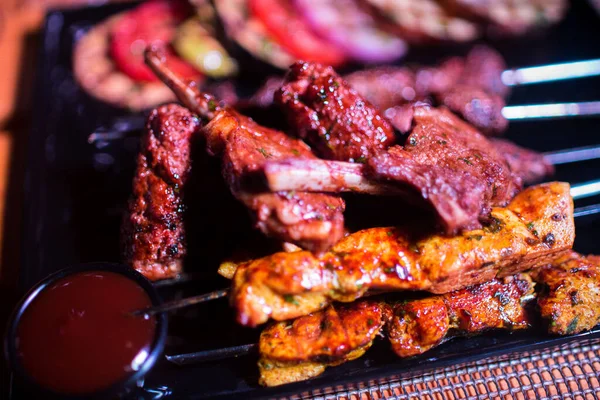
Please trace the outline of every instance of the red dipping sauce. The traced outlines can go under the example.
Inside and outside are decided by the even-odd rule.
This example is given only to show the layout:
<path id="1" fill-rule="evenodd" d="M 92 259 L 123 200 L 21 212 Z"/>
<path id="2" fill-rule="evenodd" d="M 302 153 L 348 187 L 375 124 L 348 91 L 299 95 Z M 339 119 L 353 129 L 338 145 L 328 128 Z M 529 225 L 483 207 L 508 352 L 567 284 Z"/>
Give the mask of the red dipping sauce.
<path id="1" fill-rule="evenodd" d="M 58 393 L 74 395 L 85 394 L 108 388 L 136 371 L 148 357 L 155 334 L 156 322 L 155 317 L 129 316 L 131 311 L 152 306 L 149 296 L 136 282 L 119 273 L 104 271 L 91 271 L 77 273 L 59 280 L 42 290 L 26 308 L 18 324 L 16 343 L 17 355 L 27 374 L 39 385 Z"/>

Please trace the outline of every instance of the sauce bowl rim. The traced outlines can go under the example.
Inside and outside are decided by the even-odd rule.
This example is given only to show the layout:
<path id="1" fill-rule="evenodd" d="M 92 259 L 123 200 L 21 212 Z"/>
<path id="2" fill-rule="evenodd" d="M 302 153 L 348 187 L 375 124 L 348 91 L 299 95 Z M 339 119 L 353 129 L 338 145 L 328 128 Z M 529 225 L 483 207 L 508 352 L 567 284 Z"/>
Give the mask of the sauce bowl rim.
<path id="1" fill-rule="evenodd" d="M 154 337 L 147 357 L 137 370 L 105 388 L 92 392 L 80 394 L 70 394 L 54 391 L 39 384 L 30 376 L 21 362 L 17 352 L 16 344 L 17 328 L 21 319 L 27 308 L 44 289 L 56 282 L 71 275 L 84 272 L 96 271 L 117 273 L 130 279 L 140 286 L 149 297 L 152 306 L 162 305 L 162 300 L 155 286 L 146 278 L 134 269 L 122 264 L 109 262 L 92 262 L 66 267 L 51 274 L 34 285 L 21 299 L 16 306 L 9 320 L 4 338 L 4 354 L 11 370 L 26 387 L 33 388 L 35 392 L 51 398 L 74 399 L 97 399 L 112 398 L 124 393 L 146 375 L 155 364 L 163 352 L 166 341 L 168 329 L 168 320 L 166 312 L 154 315 L 156 321 Z"/>

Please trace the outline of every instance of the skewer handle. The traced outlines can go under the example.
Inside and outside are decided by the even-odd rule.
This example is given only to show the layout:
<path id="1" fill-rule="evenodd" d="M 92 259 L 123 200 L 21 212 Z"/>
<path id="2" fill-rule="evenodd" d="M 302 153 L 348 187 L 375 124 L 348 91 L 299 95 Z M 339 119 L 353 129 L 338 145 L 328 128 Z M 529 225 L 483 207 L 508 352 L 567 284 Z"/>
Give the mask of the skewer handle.
<path id="1" fill-rule="evenodd" d="M 582 78 L 600 75 L 600 59 L 593 59 L 591 60 L 553 64 L 541 66 L 513 69 L 504 71 L 501 75 L 501 79 L 504 84 L 508 86 L 514 86 L 550 82 L 578 78 Z"/>

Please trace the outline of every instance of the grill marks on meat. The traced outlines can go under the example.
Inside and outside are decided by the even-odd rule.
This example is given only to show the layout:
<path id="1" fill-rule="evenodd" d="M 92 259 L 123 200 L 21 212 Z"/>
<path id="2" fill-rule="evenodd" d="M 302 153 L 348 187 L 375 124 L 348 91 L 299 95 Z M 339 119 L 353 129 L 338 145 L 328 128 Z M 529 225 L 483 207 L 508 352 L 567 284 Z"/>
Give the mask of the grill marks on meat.
<path id="1" fill-rule="evenodd" d="M 370 103 L 365 100 L 329 67 L 314 63 L 296 62 L 289 70 L 281 90 L 275 94 L 276 100 L 287 115 L 298 136 L 310 143 L 323 158 L 347 161 L 362 162 L 373 154 L 391 145 L 395 140 L 392 126 Z"/>
<path id="2" fill-rule="evenodd" d="M 266 386 L 274 386 L 307 379 L 321 374 L 326 367 L 340 364 L 360 357 L 370 348 L 376 336 L 381 330 L 387 318 L 388 306 L 380 302 L 363 300 L 349 305 L 333 305 L 322 311 L 299 318 L 293 321 L 275 323 L 266 328 L 261 334 L 259 342 L 260 359 L 258 363 L 260 374 L 259 384 Z"/>
<path id="3" fill-rule="evenodd" d="M 448 234 L 454 234 L 464 229 L 472 229 L 480 227 L 478 220 L 487 218 L 491 207 L 505 205 L 521 188 L 521 179 L 511 171 L 506 162 L 489 141 L 475 129 L 445 109 L 438 109 L 425 105 L 414 105 L 412 109 L 412 130 L 404 147 L 393 146 L 386 152 L 382 152 L 366 160 L 374 178 L 400 183 L 413 187 L 431 204 L 438 214 L 441 223 Z"/>
<path id="4" fill-rule="evenodd" d="M 400 358 L 418 355 L 456 336 L 474 335 L 491 329 L 523 329 L 529 327 L 529 318 L 524 303 L 534 298 L 533 283 L 527 275 L 516 275 L 499 280 L 495 280 L 443 295 L 397 303 L 374 300 L 362 300 L 349 304 L 333 304 L 323 310 L 289 321 L 273 323 L 262 332 L 259 342 L 260 359 L 258 363 L 260 375 L 259 383 L 264 386 L 275 386 L 311 378 L 320 374 L 328 367 L 337 365 L 361 357 L 372 344 L 376 336 L 385 329 L 393 350 Z"/>
<path id="5" fill-rule="evenodd" d="M 304 248 L 319 252 L 327 249 L 343 236 L 344 230 L 343 212 L 345 205 L 342 199 L 338 197 L 319 193 L 289 192 L 267 193 L 254 193 L 244 190 L 244 180 L 261 170 L 267 161 L 295 157 L 315 159 L 308 146 L 298 140 L 291 138 L 282 132 L 260 126 L 248 118 L 239 114 L 233 110 L 227 108 L 216 113 L 214 117 L 202 130 L 206 138 L 209 153 L 223 156 L 223 174 L 235 196 L 247 206 L 255 216 L 257 227 L 270 236 L 274 236 L 282 240 L 295 243 Z"/>
<path id="6" fill-rule="evenodd" d="M 561 335 L 575 334 L 592 328 L 600 322 L 600 256 L 583 256 L 574 252 L 570 253 L 532 273 L 533 278 L 541 288 L 538 298 L 538 307 L 543 318 L 549 322 L 548 329 L 550 333 Z"/>
<path id="7" fill-rule="evenodd" d="M 363 296 L 368 290 L 396 291 L 401 290 L 425 290 L 435 293 L 445 293 L 546 264 L 571 249 L 574 239 L 573 206 L 568 185 L 563 183 L 548 183 L 529 188 L 518 194 L 506 208 L 495 208 L 491 210 L 490 224 L 482 229 L 464 232 L 454 237 L 432 235 L 416 239 L 399 228 L 371 228 L 348 235 L 338 242 L 329 252 L 317 257 L 308 252 L 279 253 L 239 265 L 233 280 L 230 300 L 237 313 L 237 321 L 243 325 L 256 326 L 270 319 L 283 320 L 297 317 L 321 309 L 333 300 L 347 302 Z"/>
<path id="8" fill-rule="evenodd" d="M 245 185 L 267 160 L 275 160 L 297 157 L 316 158 L 311 152 L 309 147 L 301 141 L 290 137 L 282 132 L 261 126 L 230 108 L 220 104 L 209 94 L 200 92 L 195 84 L 186 82 L 166 66 L 160 51 L 150 50 L 145 53 L 147 63 L 162 81 L 170 87 L 182 103 L 201 117 L 210 120 L 202 130 L 207 142 L 208 153 L 216 156 L 221 155 L 223 162 L 223 174 L 233 194 L 248 207 L 256 220 L 257 227 L 266 234 L 286 242 L 291 242 L 315 252 L 322 252 L 342 237 L 344 232 L 343 223 L 343 212 L 345 205 L 342 199 L 332 195 L 309 193 L 253 193 L 245 188 Z"/>
<path id="9" fill-rule="evenodd" d="M 530 326 L 529 316 L 525 308 L 526 301 L 534 299 L 533 283 L 527 275 L 515 275 L 501 280 L 495 279 L 485 283 L 442 295 L 396 304 L 393 308 L 393 316 L 386 326 L 386 331 L 394 351 L 400 357 L 408 357 L 422 354 L 452 337 L 473 335 L 494 329 L 506 329 L 511 330 L 524 329 Z"/>
<path id="10" fill-rule="evenodd" d="M 152 111 L 148 118 L 145 132 L 141 142 L 141 148 L 137 161 L 136 174 L 133 183 L 133 189 L 124 222 L 122 236 L 125 262 L 151 280 L 156 280 L 176 277 L 181 272 L 182 262 L 186 252 L 183 218 L 183 192 L 190 170 L 190 138 L 199 128 L 199 122 L 190 111 L 178 105 L 172 104 L 159 107 Z"/>
<path id="11" fill-rule="evenodd" d="M 506 68 L 503 58 L 495 51 L 485 46 L 475 46 L 465 58 L 453 57 L 436 66 L 411 69 L 404 67 L 384 67 L 359 71 L 345 76 L 347 83 L 394 122 L 394 108 L 413 101 L 425 101 L 445 106 L 479 129 L 487 134 L 498 134 L 506 129 L 508 122 L 501 113 L 505 103 L 504 99 L 508 94 L 509 88 L 501 82 L 501 74 Z"/>

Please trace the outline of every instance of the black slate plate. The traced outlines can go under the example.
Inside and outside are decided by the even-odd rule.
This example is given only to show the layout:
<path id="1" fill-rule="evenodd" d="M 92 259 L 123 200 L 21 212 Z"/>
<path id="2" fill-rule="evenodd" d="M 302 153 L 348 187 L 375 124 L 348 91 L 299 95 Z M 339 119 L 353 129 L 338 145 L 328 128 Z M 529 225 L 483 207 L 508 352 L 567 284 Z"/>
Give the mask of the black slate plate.
<path id="1" fill-rule="evenodd" d="M 87 143 L 87 136 L 98 126 L 110 124 L 118 117 L 131 118 L 126 112 L 97 102 L 79 89 L 71 75 L 71 55 L 73 43 L 94 23 L 131 5 L 113 5 L 70 11 L 52 11 L 47 16 L 38 66 L 34 128 L 31 132 L 25 183 L 23 253 L 20 284 L 23 291 L 48 274 L 67 265 L 90 261 L 119 261 L 118 235 L 121 217 L 130 189 L 137 144 L 135 137 L 96 146 Z M 600 336 L 599 328 L 591 332 L 569 337 L 551 337 L 538 330 L 515 333 L 490 333 L 479 337 L 453 340 L 419 357 L 399 361 L 390 351 L 385 341 L 380 341 L 362 358 L 328 370 L 320 378 L 272 389 L 261 389 L 257 384 L 256 359 L 254 355 L 191 366 L 178 367 L 163 360 L 149 375 L 137 398 L 167 398 L 276 397 L 378 378 L 412 375 L 428 370 L 490 356 L 517 352 Z M 511 67 L 523 66 L 600 57 L 600 50 L 596 38 L 600 37 L 600 22 L 597 13 L 586 3 L 575 0 L 565 21 L 545 33 L 522 39 L 508 39 L 492 43 L 506 58 Z M 256 340 L 258 332 L 234 326 L 226 301 L 218 301 L 170 316 L 170 339 L 165 353 L 172 354 L 250 343 Z M 518 143 L 542 151 L 548 151 L 598 143 L 598 118 L 513 123 L 507 136 Z M 510 104 L 596 100 L 600 99 L 600 77 L 514 89 Z M 575 183 L 600 178 L 600 160 L 559 167 L 555 179 Z M 598 253 L 598 224 L 594 216 L 577 220 L 576 250 L 585 253 Z M 163 289 L 165 296 L 199 293 L 225 286 L 226 282 L 214 275 L 214 265 L 203 265 L 210 273 L 202 280 L 178 288 L 177 293 L 168 288 Z M 465 47 L 416 49 L 407 57 L 406 62 L 433 62 L 448 54 L 465 52 Z M 16 386 L 11 394 L 14 399 L 25 397 Z M 578 206 L 600 201 L 599 197 L 578 202 Z M 255 76 L 250 86 L 258 84 L 263 77 Z M 203 263 L 201 256 L 194 262 Z"/>

